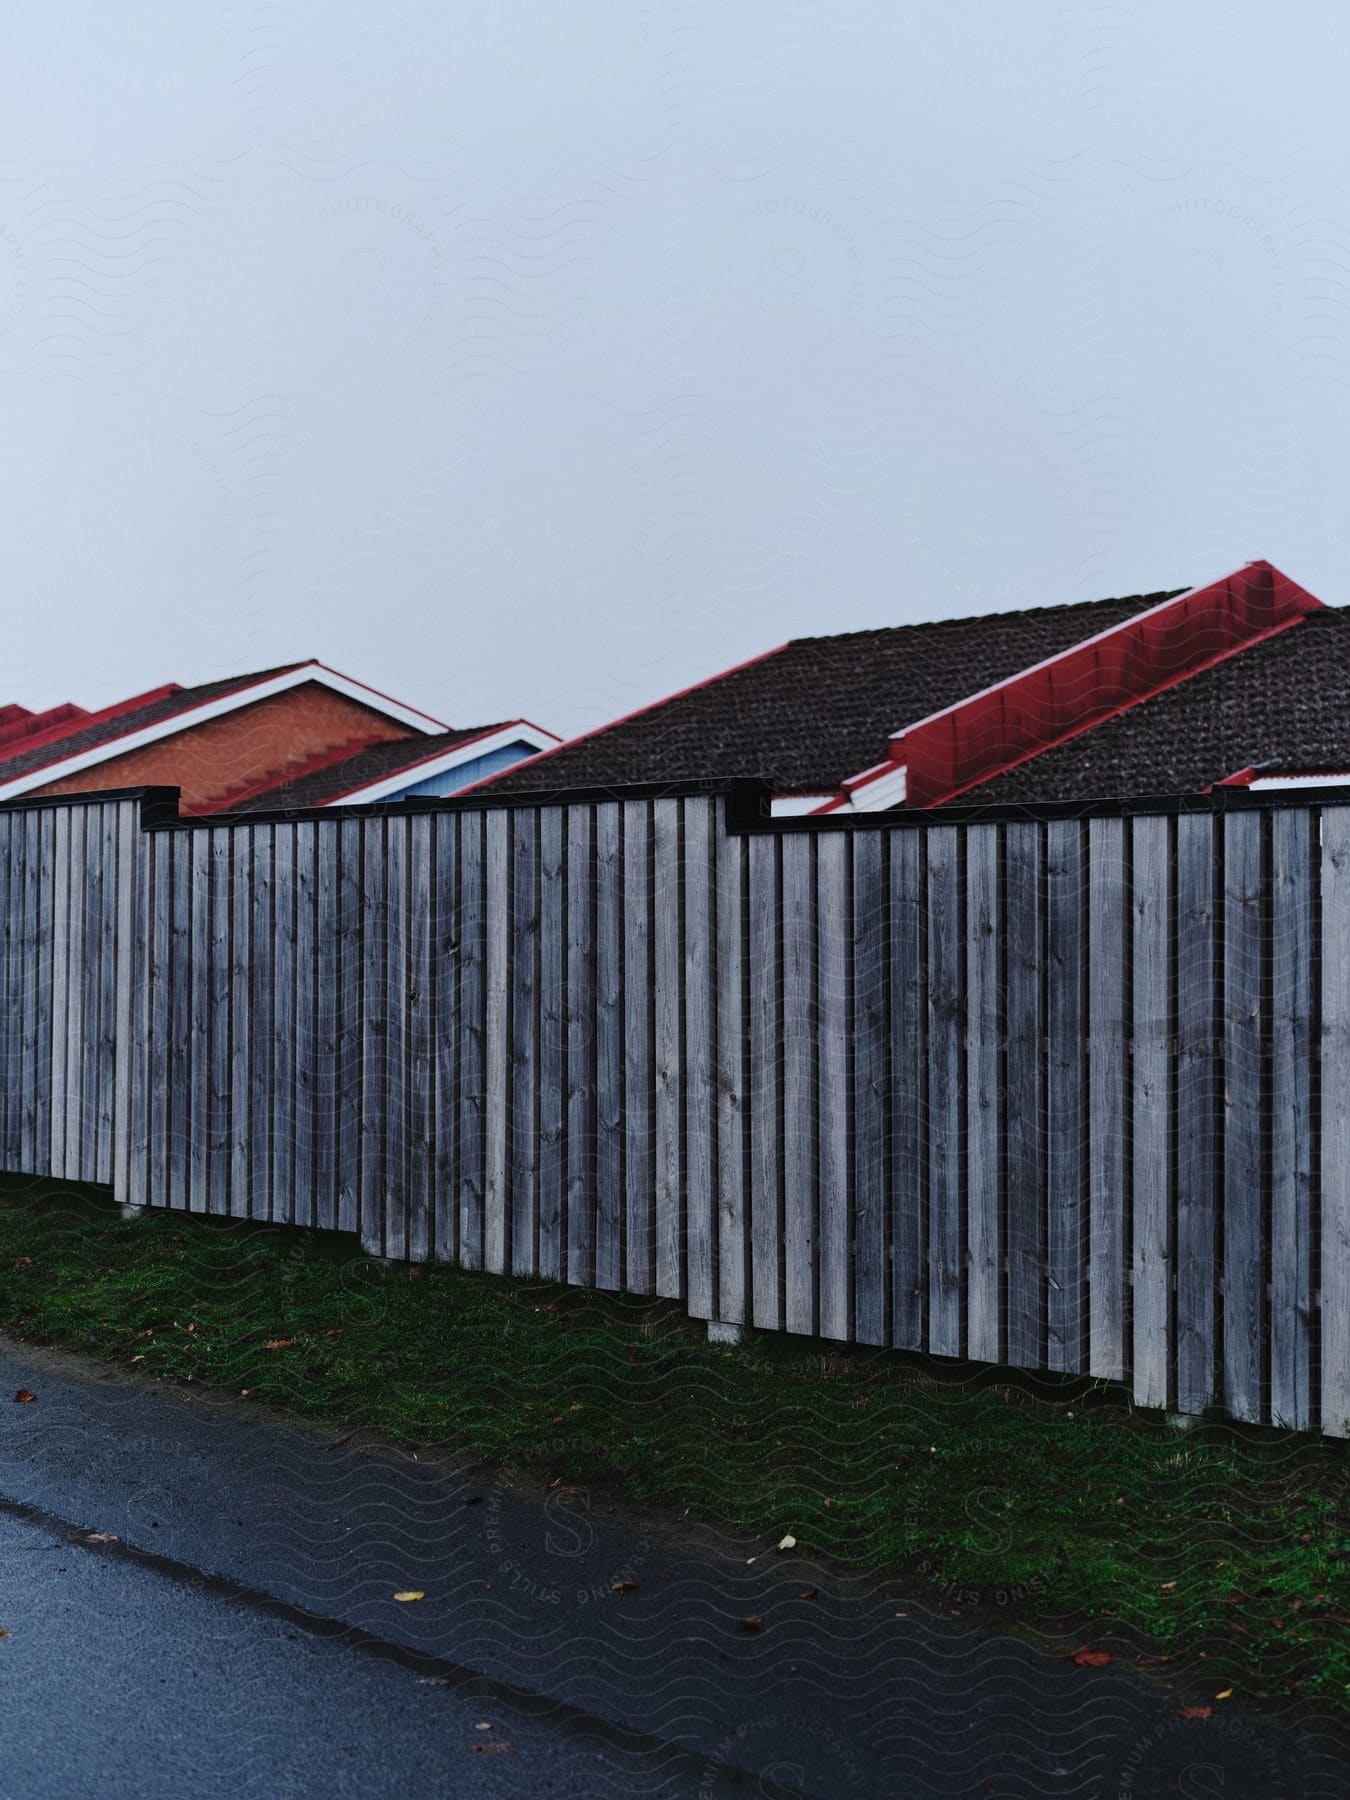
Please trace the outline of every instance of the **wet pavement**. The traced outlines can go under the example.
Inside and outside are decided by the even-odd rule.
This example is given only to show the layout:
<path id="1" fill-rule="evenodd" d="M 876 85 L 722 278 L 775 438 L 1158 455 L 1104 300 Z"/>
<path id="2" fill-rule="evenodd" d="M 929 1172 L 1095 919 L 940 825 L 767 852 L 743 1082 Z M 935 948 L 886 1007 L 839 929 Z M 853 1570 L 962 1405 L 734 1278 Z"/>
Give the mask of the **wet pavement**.
<path id="1" fill-rule="evenodd" d="M 15 1796 L 428 1794 L 971 1796 L 1211 1794 L 1317 1800 L 1350 1790 L 1350 1765 L 1335 1744 L 1224 1703 L 1203 1723 L 1182 1719 L 1181 1706 L 1213 1698 L 1114 1666 L 1077 1668 L 1061 1644 L 1042 1648 L 963 1617 L 829 1579 L 803 1554 L 606 1514 L 576 1491 L 508 1489 L 469 1471 L 285 1421 L 223 1396 L 142 1383 L 66 1356 L 0 1342 L 0 1643 L 0 1699 L 6 1722 L 0 1800 Z M 33 1405 L 8 1402 L 20 1386 L 37 1394 Z"/>

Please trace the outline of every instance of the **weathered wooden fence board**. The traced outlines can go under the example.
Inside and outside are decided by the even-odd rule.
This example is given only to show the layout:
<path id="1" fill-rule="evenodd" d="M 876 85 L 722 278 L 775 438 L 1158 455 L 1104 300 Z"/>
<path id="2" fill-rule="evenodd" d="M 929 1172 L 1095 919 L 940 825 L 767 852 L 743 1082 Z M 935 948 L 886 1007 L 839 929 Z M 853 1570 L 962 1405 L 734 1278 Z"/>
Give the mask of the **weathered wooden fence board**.
<path id="1" fill-rule="evenodd" d="M 722 796 L 688 793 L 399 808 L 344 816 L 148 825 L 138 798 L 74 799 L 0 808 L 0 1152 L 7 1167 L 108 1183 L 123 1200 L 357 1232 L 371 1251 L 680 1298 L 696 1316 L 1130 1382 L 1137 1403 L 1346 1434 L 1350 1424 L 1350 814 L 1341 797 L 1210 803 L 1087 817 L 876 818 L 728 830 Z"/>

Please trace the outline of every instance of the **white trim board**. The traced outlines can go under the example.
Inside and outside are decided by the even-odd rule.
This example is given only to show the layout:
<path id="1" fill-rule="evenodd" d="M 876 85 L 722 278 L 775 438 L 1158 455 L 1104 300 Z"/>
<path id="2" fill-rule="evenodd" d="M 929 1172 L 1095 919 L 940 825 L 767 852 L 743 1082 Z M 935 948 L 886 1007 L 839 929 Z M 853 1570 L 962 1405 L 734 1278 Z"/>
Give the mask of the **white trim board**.
<path id="1" fill-rule="evenodd" d="M 468 739 L 441 753 L 404 766 L 394 774 L 352 789 L 322 804 L 326 806 L 360 805 L 384 799 L 404 789 L 513 744 L 526 744 L 531 755 L 551 747 L 560 740 L 538 728 L 521 722 L 512 724 L 486 735 Z"/>

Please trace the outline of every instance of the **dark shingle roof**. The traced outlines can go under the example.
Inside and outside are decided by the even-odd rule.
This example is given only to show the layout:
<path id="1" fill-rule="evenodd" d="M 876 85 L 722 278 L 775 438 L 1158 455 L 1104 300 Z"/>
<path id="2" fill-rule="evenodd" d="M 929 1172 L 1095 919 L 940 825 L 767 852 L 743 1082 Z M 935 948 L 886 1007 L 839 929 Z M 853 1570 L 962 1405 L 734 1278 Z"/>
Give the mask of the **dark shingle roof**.
<path id="1" fill-rule="evenodd" d="M 405 770 L 411 781 L 417 779 L 417 766 L 465 742 L 504 728 L 501 724 L 484 725 L 370 745 L 325 767 L 294 777 L 229 808 L 233 811 L 248 812 L 287 810 L 324 806 L 357 789 Z"/>
<path id="2" fill-rule="evenodd" d="M 956 798 L 956 804 L 1080 799 L 1199 791 L 1246 767 L 1278 757 L 1281 766 L 1271 774 L 1350 771 L 1350 617 L 1343 609 L 1325 608 L 1311 612 L 1298 623 Z"/>
<path id="3" fill-rule="evenodd" d="M 6 757 L 0 754 L 0 781 L 7 781 L 109 743 L 142 728 L 169 720 L 198 706 L 302 665 L 293 663 L 192 687 L 178 687 L 131 710 L 118 711 L 103 719 L 95 717 L 86 726 Z"/>
<path id="4" fill-rule="evenodd" d="M 507 792 L 763 775 L 781 792 L 831 791 L 847 778 L 884 759 L 890 734 L 1171 597 L 1173 591 L 800 640 L 509 771 L 491 784 Z"/>

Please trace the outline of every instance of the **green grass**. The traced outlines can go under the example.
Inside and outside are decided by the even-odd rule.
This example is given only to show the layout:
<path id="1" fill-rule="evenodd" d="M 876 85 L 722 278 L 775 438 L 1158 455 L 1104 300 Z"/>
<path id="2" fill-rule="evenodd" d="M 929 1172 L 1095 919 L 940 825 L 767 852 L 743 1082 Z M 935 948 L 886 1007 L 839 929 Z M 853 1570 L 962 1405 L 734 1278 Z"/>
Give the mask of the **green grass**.
<path id="1" fill-rule="evenodd" d="M 0 1330 L 77 1349 L 164 1380 L 210 1384 L 312 1417 L 371 1429 L 394 1442 L 450 1450 L 521 1479 L 586 1483 L 647 1509 L 673 1509 L 772 1539 L 791 1530 L 803 1551 L 951 1611 L 1110 1647 L 1118 1659 L 1173 1658 L 1172 1666 L 1261 1703 L 1350 1719 L 1350 1553 L 1343 1444 L 1207 1425 L 1185 1435 L 1084 1383 L 1031 1390 L 888 1352 L 832 1348 L 762 1332 L 737 1349 L 710 1346 L 678 1307 L 436 1268 L 391 1267 L 360 1257 L 350 1239 L 158 1213 L 127 1222 L 102 1194 L 10 1178 L 0 1179 Z"/>

